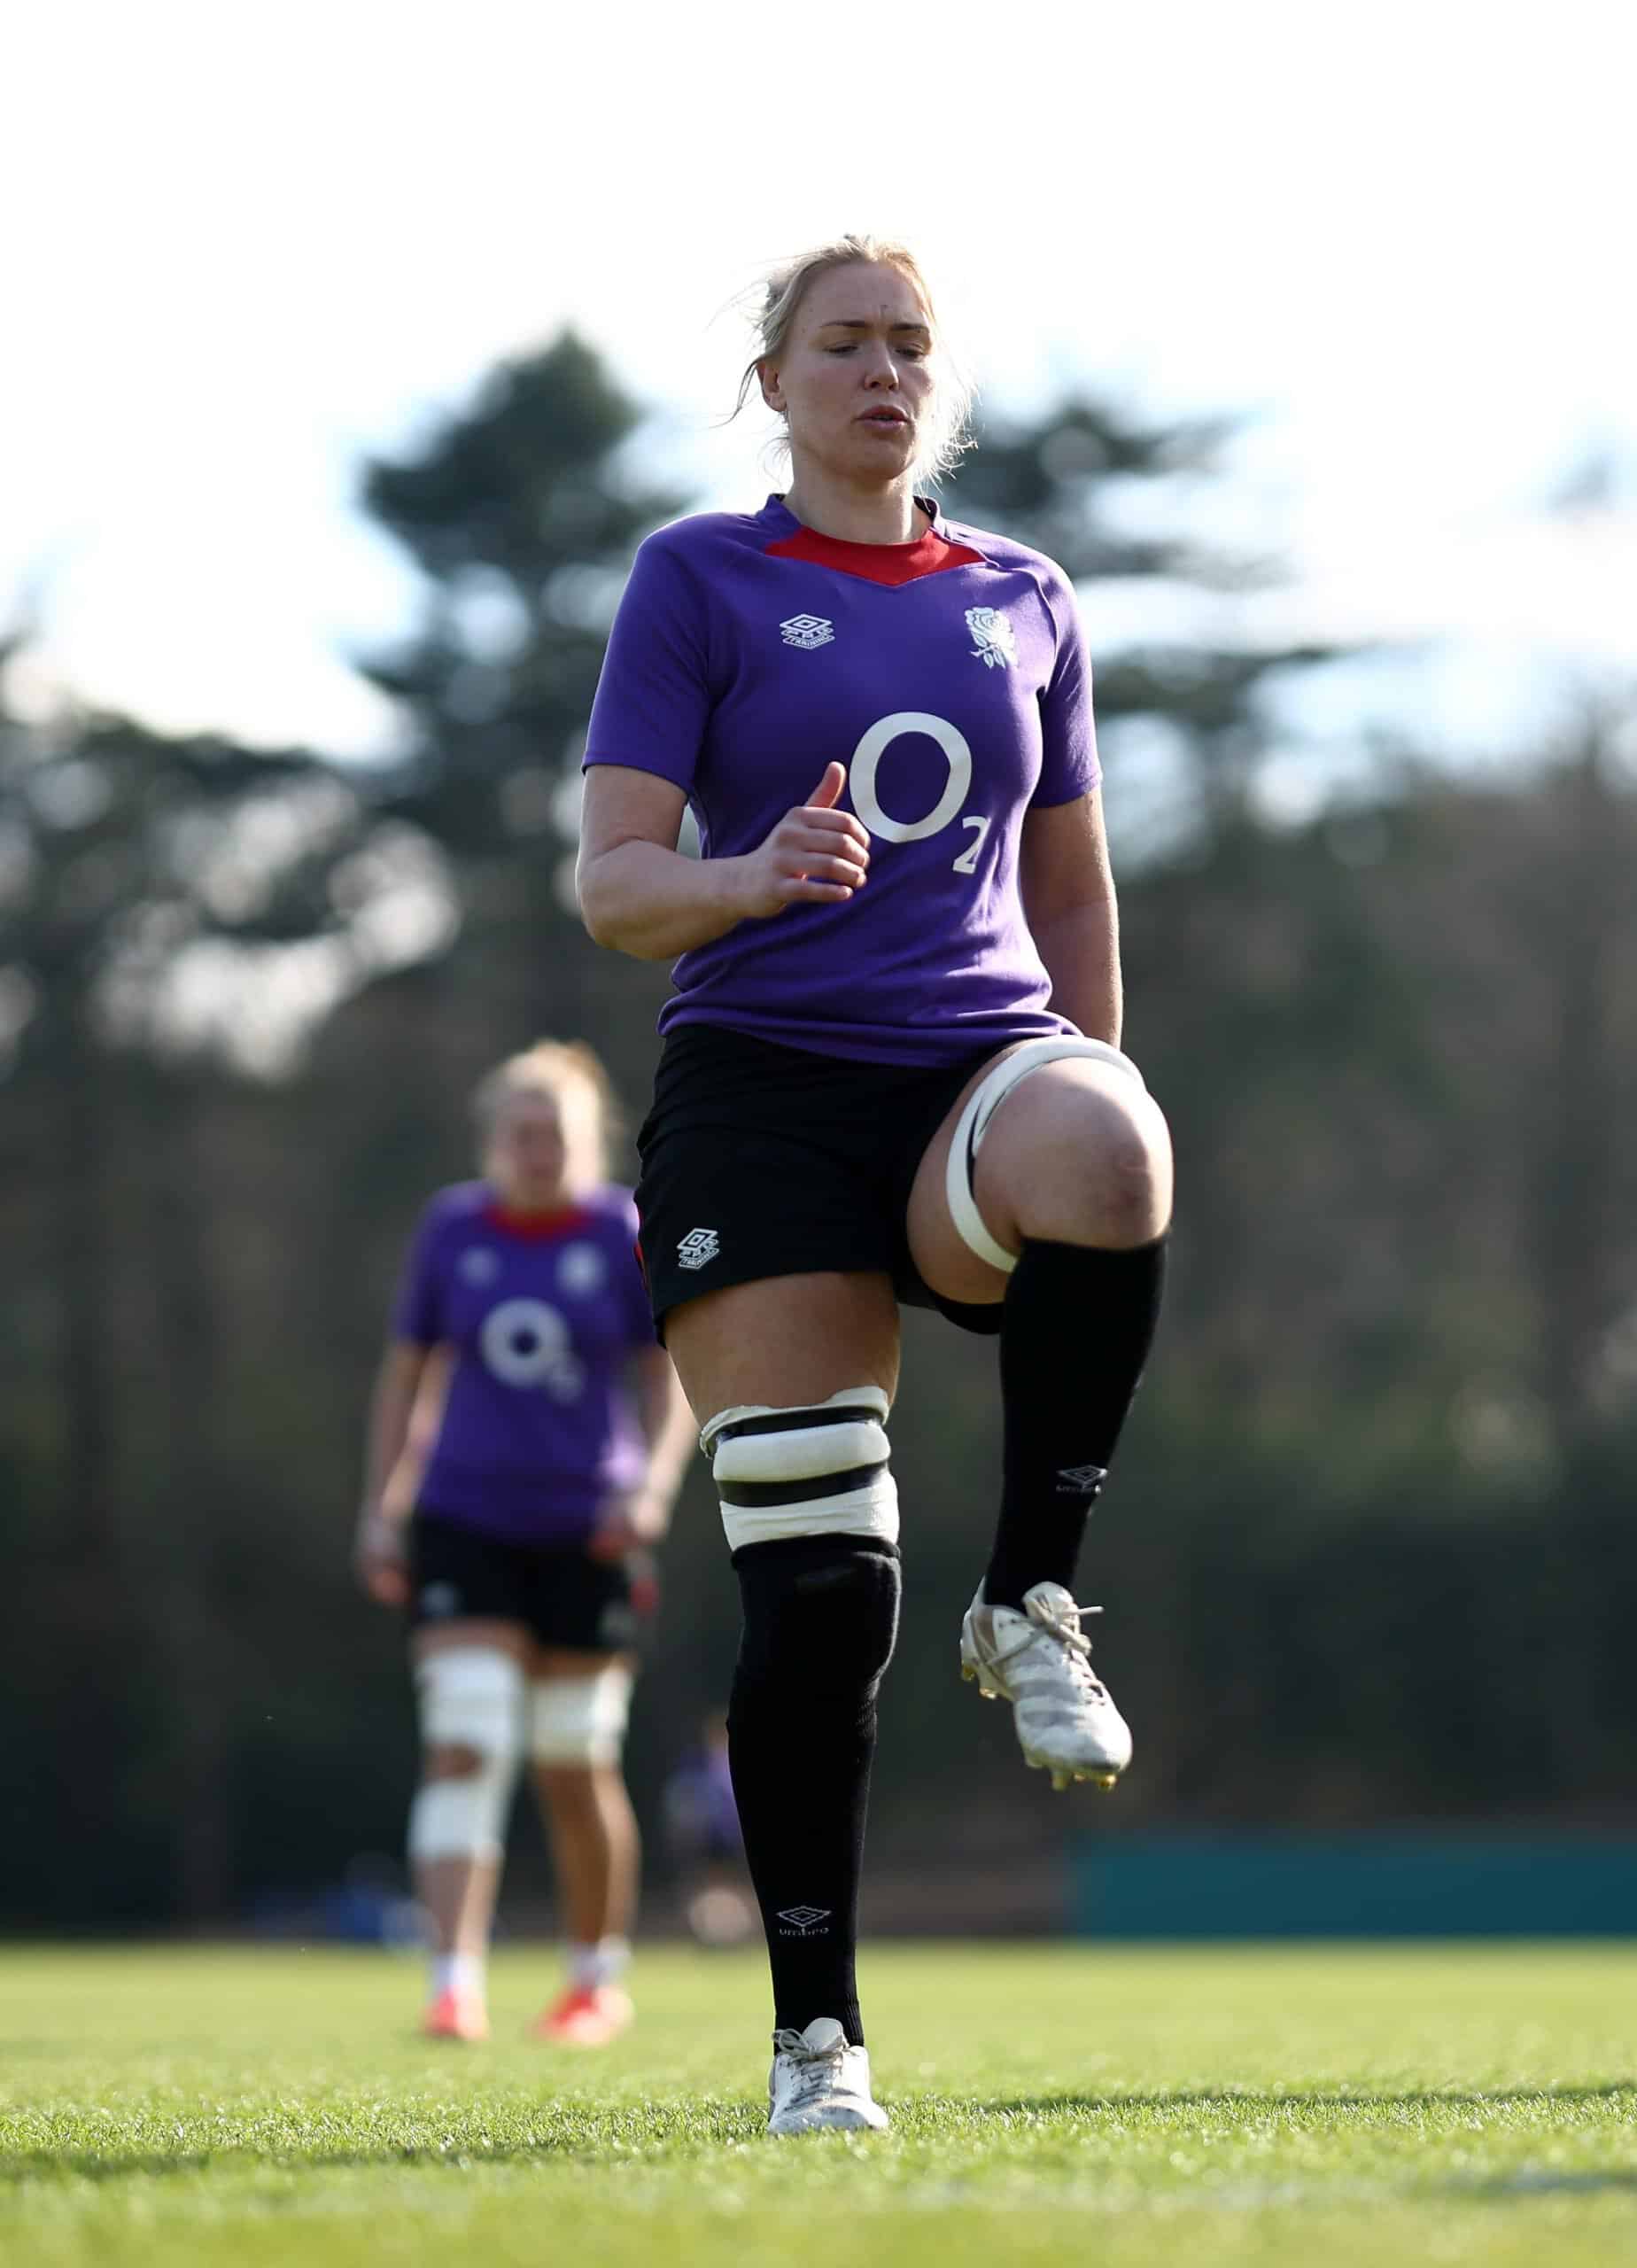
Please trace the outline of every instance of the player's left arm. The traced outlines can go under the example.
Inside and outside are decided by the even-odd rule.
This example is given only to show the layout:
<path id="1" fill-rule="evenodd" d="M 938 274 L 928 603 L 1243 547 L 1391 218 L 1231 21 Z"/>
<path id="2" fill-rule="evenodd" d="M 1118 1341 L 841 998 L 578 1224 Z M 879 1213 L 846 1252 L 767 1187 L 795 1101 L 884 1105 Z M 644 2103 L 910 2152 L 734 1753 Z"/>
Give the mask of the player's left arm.
<path id="1" fill-rule="evenodd" d="M 1026 919 L 1052 983 L 1051 1006 L 1086 1036 L 1119 1046 L 1122 1022 L 1122 998 L 1116 901 L 1099 791 L 1096 789 L 1064 804 L 1030 807 L 1023 819 L 1020 854 L 1020 884 Z"/>

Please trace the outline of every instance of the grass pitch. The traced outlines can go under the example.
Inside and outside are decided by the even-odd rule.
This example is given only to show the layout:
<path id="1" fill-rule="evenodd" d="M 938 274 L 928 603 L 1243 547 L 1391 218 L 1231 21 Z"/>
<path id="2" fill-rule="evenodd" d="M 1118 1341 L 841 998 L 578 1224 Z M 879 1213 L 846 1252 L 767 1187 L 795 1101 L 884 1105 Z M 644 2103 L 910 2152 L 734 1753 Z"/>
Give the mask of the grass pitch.
<path id="1" fill-rule="evenodd" d="M 1331 2268 L 1438 2262 L 1551 2268 L 1637 2262 L 1637 1948 L 1607 1947 L 1134 1949 L 877 1947 L 863 1976 L 879 2091 L 895 2117 L 889 2137 L 822 2136 L 771 2144 L 761 2132 L 768 2016 L 759 1957 L 647 1953 L 637 1964 L 640 2027 L 613 2050 L 589 2056 L 528 2045 L 522 2030 L 555 1981 L 548 1955 L 513 1953 L 496 1963 L 493 2046 L 436 2049 L 415 2037 L 419 1969 L 403 1958 L 330 1952 L 0 1953 L 0 2255 L 11 2268 L 148 2268 L 160 2261 L 202 2268 L 377 2268 L 445 2260 L 506 2268 L 577 2262 L 747 2268 L 1009 2268 L 1012 2263 Z"/>

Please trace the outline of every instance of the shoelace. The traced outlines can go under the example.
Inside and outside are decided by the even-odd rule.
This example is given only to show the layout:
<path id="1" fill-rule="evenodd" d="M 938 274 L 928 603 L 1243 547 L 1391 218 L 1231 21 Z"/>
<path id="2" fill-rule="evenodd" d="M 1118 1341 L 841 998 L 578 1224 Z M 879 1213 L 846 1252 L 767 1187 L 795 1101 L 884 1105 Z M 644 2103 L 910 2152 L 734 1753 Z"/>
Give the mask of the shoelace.
<path id="1" fill-rule="evenodd" d="M 799 2102 L 842 2079 L 848 2045 L 844 2039 L 827 2049 L 810 2048 L 800 2031 L 787 2029 L 774 2031 L 773 2044 L 777 2054 L 788 2056 L 798 2065 L 791 2098 Z"/>
<path id="2" fill-rule="evenodd" d="M 1104 1612 L 1100 1605 L 1081 1605 L 1072 1602 L 1067 1609 L 1057 1613 L 1037 1598 L 1028 1600 L 1026 1611 L 1028 1617 L 1041 1630 L 1061 1644 L 1068 1654 L 1071 1672 L 1077 1684 L 1099 1697 L 1106 1697 L 1106 1690 L 1090 1666 L 1090 1643 L 1080 1627 L 1083 1619 Z"/>

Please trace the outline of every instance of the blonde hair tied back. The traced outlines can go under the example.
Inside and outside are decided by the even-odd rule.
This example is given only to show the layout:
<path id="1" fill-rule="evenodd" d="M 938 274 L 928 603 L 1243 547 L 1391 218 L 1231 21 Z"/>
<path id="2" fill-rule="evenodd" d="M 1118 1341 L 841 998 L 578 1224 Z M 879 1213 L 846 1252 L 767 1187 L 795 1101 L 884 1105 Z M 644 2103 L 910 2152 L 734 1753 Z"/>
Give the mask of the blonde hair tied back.
<path id="1" fill-rule="evenodd" d="M 609 1147 L 621 1130 L 620 1109 L 608 1073 L 595 1052 L 584 1042 L 541 1039 L 495 1066 L 478 1084 L 470 1100 L 480 1149 L 486 1153 L 506 1104 L 522 1096 L 543 1095 L 561 1103 L 566 1092 L 578 1090 L 592 1106 L 581 1166 L 583 1177 L 594 1184 L 608 1177 Z"/>
<path id="2" fill-rule="evenodd" d="M 758 342 L 756 351 L 742 370 L 732 416 L 744 410 L 764 361 L 779 360 L 787 346 L 795 319 L 807 291 L 820 276 L 840 268 L 864 263 L 894 267 L 907 278 L 921 299 L 932 330 L 937 383 L 915 473 L 934 485 L 950 475 L 973 442 L 969 424 L 974 390 L 970 380 L 951 354 L 943 334 L 927 278 L 914 253 L 902 242 L 865 233 L 848 233 L 778 264 L 744 299 Z"/>

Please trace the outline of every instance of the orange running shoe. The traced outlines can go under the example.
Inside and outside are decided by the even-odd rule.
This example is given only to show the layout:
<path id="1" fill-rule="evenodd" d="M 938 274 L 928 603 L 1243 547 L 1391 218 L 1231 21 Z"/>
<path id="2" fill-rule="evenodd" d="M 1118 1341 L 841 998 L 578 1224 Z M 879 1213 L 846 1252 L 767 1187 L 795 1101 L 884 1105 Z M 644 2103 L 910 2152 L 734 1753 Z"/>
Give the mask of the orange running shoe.
<path id="1" fill-rule="evenodd" d="M 422 2029 L 426 2038 L 474 2042 L 485 2040 L 489 2036 L 489 2023 L 484 2002 L 477 1996 L 447 1990 L 438 1995 L 427 2008 Z"/>
<path id="2" fill-rule="evenodd" d="M 628 1995 L 617 1986 L 607 1984 L 594 1988 L 570 1988 L 533 2023 L 532 2038 L 580 2047 L 606 2046 L 633 2020 L 634 2008 Z"/>

